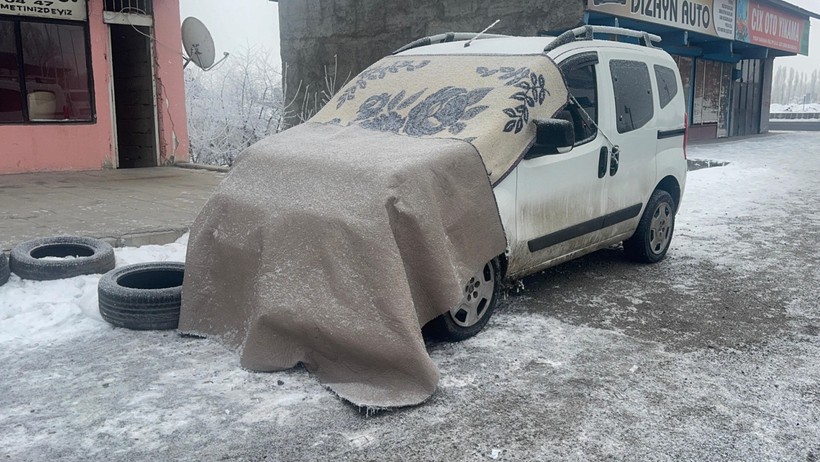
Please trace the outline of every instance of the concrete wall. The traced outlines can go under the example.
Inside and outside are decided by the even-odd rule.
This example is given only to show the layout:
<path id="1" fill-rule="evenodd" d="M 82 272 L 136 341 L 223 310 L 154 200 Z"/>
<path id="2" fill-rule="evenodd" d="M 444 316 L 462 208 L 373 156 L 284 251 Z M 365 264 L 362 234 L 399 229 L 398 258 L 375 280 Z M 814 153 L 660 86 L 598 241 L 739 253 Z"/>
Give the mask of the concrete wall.
<path id="1" fill-rule="evenodd" d="M 382 57 L 417 38 L 452 31 L 461 32 L 480 31 L 497 19 L 502 21 L 489 32 L 516 35 L 535 35 L 543 31 L 571 28 L 582 23 L 584 0 L 519 0 L 513 1 L 479 0 L 279 0 L 282 63 L 287 71 L 287 101 L 294 101 L 296 90 L 301 87 L 301 93 L 290 109 L 300 112 L 300 102 L 306 87 L 310 95 L 325 90 L 324 70 L 326 66 L 332 75 L 335 64 L 338 80 L 336 91 L 348 80 Z M 315 105 L 312 100 L 308 105 L 311 111 Z"/>
<path id="2" fill-rule="evenodd" d="M 111 93 L 111 70 L 108 27 L 103 21 L 103 0 L 88 0 L 88 8 L 91 49 L 90 57 L 93 75 L 96 121 L 92 123 L 66 123 L 0 125 L 0 174 L 45 171 L 80 170 L 94 170 L 115 166 L 113 135 Z M 161 45 L 155 45 L 155 60 L 157 65 L 160 138 L 160 164 L 188 159 L 188 144 L 181 51 L 179 0 L 154 0 L 155 36 Z"/>

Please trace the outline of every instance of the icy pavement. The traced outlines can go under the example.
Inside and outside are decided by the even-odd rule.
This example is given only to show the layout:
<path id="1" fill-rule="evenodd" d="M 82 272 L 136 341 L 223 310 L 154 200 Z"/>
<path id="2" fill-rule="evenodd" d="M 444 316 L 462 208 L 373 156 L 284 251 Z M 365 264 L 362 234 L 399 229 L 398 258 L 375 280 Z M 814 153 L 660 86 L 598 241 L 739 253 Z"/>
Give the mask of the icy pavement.
<path id="1" fill-rule="evenodd" d="M 669 259 L 653 267 L 628 263 L 618 250 L 606 250 L 524 280 L 524 291 L 510 295 L 485 332 L 465 343 L 428 345 L 443 378 L 431 401 L 419 407 L 367 416 L 336 398 L 302 370 L 263 374 L 240 370 L 236 356 L 210 341 L 180 337 L 172 333 L 141 333 L 107 327 L 96 313 L 96 276 L 53 282 L 24 282 L 15 277 L 0 289 L 0 361 L 5 375 L 0 383 L 0 460 L 405 460 L 585 460 L 606 458 L 640 460 L 820 460 L 820 158 L 820 133 L 790 133 L 689 148 L 689 158 L 728 161 L 730 165 L 691 172 Z M 168 246 L 117 250 L 118 265 L 150 260 L 180 260 L 184 255 L 184 241 Z"/>

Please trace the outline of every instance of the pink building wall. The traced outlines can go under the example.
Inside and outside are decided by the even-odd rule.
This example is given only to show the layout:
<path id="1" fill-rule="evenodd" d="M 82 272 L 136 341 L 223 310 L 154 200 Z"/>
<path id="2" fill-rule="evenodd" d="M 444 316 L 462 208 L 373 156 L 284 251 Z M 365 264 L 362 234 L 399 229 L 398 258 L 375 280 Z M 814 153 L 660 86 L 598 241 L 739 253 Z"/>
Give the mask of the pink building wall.
<path id="1" fill-rule="evenodd" d="M 179 0 L 154 0 L 155 44 L 154 48 L 157 73 L 158 114 L 160 131 L 160 165 L 189 160 L 189 142 L 188 138 L 181 37 L 181 26 Z"/>
<path id="2" fill-rule="evenodd" d="M 0 125 L 0 174 L 44 171 L 95 170 L 115 167 L 116 163 L 113 130 L 111 96 L 111 69 L 108 25 L 103 22 L 103 0 L 88 0 L 88 7 L 91 59 L 97 122 L 87 123 L 12 125 Z M 158 119 L 160 130 L 160 165 L 188 160 L 189 154 L 181 49 L 179 5 L 177 0 L 154 0 L 154 33 L 158 43 L 154 43 L 155 61 L 157 68 Z"/>

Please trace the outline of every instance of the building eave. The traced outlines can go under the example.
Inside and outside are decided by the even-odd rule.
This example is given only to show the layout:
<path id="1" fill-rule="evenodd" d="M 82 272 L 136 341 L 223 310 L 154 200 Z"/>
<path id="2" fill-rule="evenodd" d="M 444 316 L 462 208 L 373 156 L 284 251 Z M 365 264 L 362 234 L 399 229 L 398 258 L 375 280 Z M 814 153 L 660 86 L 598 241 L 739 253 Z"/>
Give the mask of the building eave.
<path id="1" fill-rule="evenodd" d="M 810 11 L 792 4 L 784 0 L 768 0 L 768 2 L 778 7 L 800 15 L 807 16 L 816 19 L 820 19 L 820 14 Z"/>

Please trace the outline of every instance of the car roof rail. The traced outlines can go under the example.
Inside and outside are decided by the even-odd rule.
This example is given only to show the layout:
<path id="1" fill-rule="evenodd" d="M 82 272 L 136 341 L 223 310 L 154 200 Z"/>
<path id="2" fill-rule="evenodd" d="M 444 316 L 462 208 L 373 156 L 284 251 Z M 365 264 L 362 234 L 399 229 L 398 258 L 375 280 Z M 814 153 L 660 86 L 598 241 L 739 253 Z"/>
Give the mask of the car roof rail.
<path id="1" fill-rule="evenodd" d="M 496 34 L 482 34 L 478 32 L 448 32 L 418 39 L 398 49 L 390 54 L 394 55 L 418 47 L 434 44 L 468 40 L 479 40 L 484 39 L 509 37 L 508 35 Z"/>
<path id="2" fill-rule="evenodd" d="M 662 38 L 660 36 L 641 31 L 617 27 L 603 26 L 594 26 L 586 25 L 564 32 L 544 48 L 544 54 L 564 45 L 579 40 L 594 40 L 594 34 L 604 34 L 636 38 L 641 39 L 642 45 L 650 48 L 654 47 L 653 42 L 661 42 Z"/>

